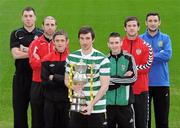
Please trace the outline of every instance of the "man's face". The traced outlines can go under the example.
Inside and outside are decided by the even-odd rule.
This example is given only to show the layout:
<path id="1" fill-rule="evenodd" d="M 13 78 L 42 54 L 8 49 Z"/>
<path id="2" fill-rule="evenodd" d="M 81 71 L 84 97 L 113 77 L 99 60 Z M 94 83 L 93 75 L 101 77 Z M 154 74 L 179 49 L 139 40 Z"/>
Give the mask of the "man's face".
<path id="1" fill-rule="evenodd" d="M 22 21 L 24 25 L 24 27 L 33 27 L 35 25 L 36 17 L 33 11 L 24 11 L 22 17 Z"/>
<path id="2" fill-rule="evenodd" d="M 122 44 L 120 37 L 110 37 L 108 42 L 108 46 L 112 53 L 112 54 L 116 55 L 120 52 Z"/>
<path id="3" fill-rule="evenodd" d="M 92 45 L 93 42 L 91 33 L 86 33 L 88 34 L 80 34 L 79 39 L 80 45 L 82 50 L 87 50 L 91 49 Z"/>
<path id="4" fill-rule="evenodd" d="M 45 19 L 44 22 L 43 29 L 45 34 L 49 36 L 52 36 L 54 33 L 56 29 L 56 24 L 54 19 Z"/>
<path id="5" fill-rule="evenodd" d="M 160 24 L 160 19 L 159 21 L 158 16 L 154 16 L 152 15 L 147 17 L 146 25 L 147 27 L 150 31 L 154 32 L 159 28 Z"/>
<path id="6" fill-rule="evenodd" d="M 126 32 L 126 34 L 130 37 L 136 37 L 138 34 L 139 28 L 140 28 L 137 23 L 137 21 L 129 21 L 126 23 L 126 27 L 124 28 Z"/>
<path id="7" fill-rule="evenodd" d="M 68 43 L 68 40 L 65 39 L 67 38 L 63 35 L 57 35 L 54 40 L 54 44 L 57 51 L 61 53 L 64 52 L 65 49 Z"/>

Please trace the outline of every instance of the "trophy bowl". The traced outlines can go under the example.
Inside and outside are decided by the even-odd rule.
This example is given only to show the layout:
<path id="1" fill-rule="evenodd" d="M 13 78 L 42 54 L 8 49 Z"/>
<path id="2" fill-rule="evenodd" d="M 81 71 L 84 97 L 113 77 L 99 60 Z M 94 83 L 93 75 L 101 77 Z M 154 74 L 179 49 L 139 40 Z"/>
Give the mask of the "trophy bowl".
<path id="1" fill-rule="evenodd" d="M 83 91 L 84 83 L 85 85 L 88 81 L 88 79 L 86 75 L 87 65 L 81 61 L 81 62 L 78 63 L 74 65 L 74 71 L 75 69 L 72 80 L 74 86 L 78 85 L 78 84 L 82 85 L 82 90 L 79 92 L 74 92 L 72 96 L 72 100 L 70 110 L 73 111 L 78 112 L 82 112 L 81 109 L 84 106 L 86 106 L 86 99 L 84 93 L 83 95 Z"/>

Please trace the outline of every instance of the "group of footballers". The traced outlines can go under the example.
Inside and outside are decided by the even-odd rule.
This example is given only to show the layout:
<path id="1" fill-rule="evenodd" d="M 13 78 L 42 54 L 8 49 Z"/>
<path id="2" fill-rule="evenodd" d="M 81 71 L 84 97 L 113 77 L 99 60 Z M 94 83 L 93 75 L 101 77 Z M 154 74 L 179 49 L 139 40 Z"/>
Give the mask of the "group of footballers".
<path id="1" fill-rule="evenodd" d="M 147 14 L 145 22 L 147 27 L 146 32 L 139 36 L 140 25 L 137 17 L 133 16 L 127 17 L 124 22 L 124 29 L 126 34 L 123 39 L 118 32 L 111 32 L 107 40 L 107 46 L 110 52 L 106 55 L 94 48 L 93 45 L 95 38 L 95 33 L 91 26 L 83 26 L 80 28 L 77 36 L 79 40 L 80 49 L 70 53 L 69 46 L 70 44 L 68 34 L 63 30 L 56 31 L 57 26 L 57 22 L 55 18 L 51 16 L 45 17 L 42 23 L 42 29 L 37 28 L 35 24 L 36 18 L 35 10 L 31 7 L 25 7 L 22 12 L 22 17 L 23 27 L 15 30 L 11 33 L 10 42 L 11 53 L 15 61 L 15 72 L 13 78 L 13 100 L 14 122 L 14 128 L 28 128 L 28 117 L 27 111 L 30 102 L 32 120 L 31 124 L 32 128 L 94 128 L 151 128 L 151 102 L 153 98 L 156 128 L 168 128 L 168 120 L 170 100 L 169 88 L 170 84 L 169 79 L 168 62 L 172 55 L 172 50 L 170 37 L 166 34 L 162 33 L 159 28 L 161 22 L 159 14 L 155 12 L 151 12 Z M 75 64 L 83 61 L 87 65 L 93 65 L 93 70 L 88 70 L 87 74 L 93 74 L 93 78 L 89 78 L 88 82 L 83 85 L 73 83 L 71 89 L 75 92 L 83 91 L 86 99 L 86 106 L 83 106 L 81 112 L 70 111 L 70 102 L 68 96 L 70 92 L 68 92 L 71 74 L 71 64 Z"/>

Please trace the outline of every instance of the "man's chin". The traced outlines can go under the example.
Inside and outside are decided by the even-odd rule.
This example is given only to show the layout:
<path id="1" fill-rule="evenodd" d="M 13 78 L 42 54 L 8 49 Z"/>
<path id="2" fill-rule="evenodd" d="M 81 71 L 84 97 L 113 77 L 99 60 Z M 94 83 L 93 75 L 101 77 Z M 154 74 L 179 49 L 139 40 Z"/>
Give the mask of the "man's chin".
<path id="1" fill-rule="evenodd" d="M 147 29 L 151 32 L 156 32 L 158 30 L 156 29 Z"/>

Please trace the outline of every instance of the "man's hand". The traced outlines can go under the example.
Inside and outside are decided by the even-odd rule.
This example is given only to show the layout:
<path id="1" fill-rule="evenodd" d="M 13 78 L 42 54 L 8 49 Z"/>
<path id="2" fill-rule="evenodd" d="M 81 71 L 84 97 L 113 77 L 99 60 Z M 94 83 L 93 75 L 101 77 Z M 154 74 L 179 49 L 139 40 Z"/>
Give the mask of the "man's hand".
<path id="1" fill-rule="evenodd" d="M 20 51 L 25 52 L 27 53 L 29 49 L 30 48 L 23 46 L 21 43 L 20 47 Z"/>
<path id="2" fill-rule="evenodd" d="M 33 53 L 33 56 L 38 60 L 40 60 L 40 58 L 38 54 L 37 53 Z"/>
<path id="3" fill-rule="evenodd" d="M 128 71 L 123 75 L 126 76 L 130 76 L 134 73 L 132 71 Z"/>
<path id="4" fill-rule="evenodd" d="M 54 75 L 49 75 L 49 80 L 51 80 L 52 82 Z"/>
<path id="5" fill-rule="evenodd" d="M 90 104 L 87 106 L 85 106 L 81 107 L 81 111 L 83 112 L 80 112 L 84 115 L 91 115 L 93 108 L 94 107 Z"/>

